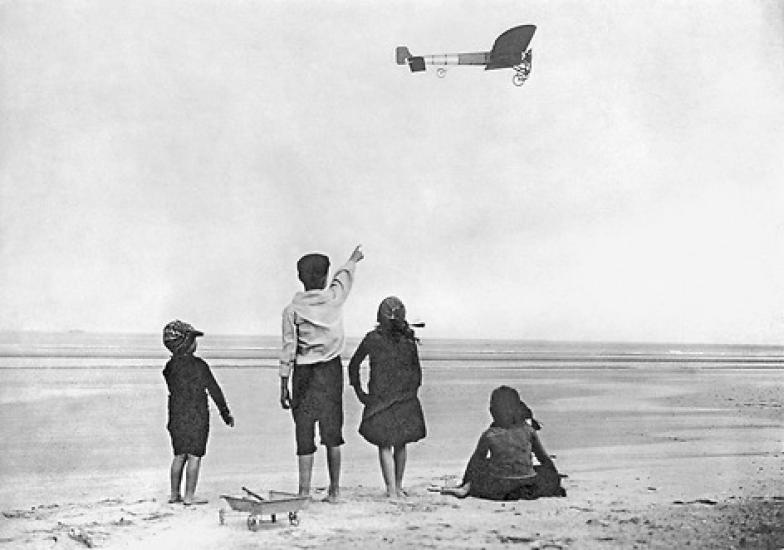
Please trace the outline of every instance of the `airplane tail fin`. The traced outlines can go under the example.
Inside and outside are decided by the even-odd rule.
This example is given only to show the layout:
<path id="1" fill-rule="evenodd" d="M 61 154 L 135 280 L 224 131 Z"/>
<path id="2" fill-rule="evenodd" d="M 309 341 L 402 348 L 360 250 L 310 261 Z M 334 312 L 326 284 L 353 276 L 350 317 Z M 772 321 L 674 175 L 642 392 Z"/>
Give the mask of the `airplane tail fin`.
<path id="1" fill-rule="evenodd" d="M 410 52 L 407 47 L 403 46 L 396 47 L 396 63 L 399 65 L 403 65 L 407 63 L 408 59 L 412 57 Z"/>
<path id="2" fill-rule="evenodd" d="M 425 61 L 423 57 L 419 56 L 412 56 L 412 55 L 406 46 L 400 46 L 396 48 L 396 61 L 398 65 L 403 65 L 408 64 L 411 72 L 416 72 L 425 71 Z"/>

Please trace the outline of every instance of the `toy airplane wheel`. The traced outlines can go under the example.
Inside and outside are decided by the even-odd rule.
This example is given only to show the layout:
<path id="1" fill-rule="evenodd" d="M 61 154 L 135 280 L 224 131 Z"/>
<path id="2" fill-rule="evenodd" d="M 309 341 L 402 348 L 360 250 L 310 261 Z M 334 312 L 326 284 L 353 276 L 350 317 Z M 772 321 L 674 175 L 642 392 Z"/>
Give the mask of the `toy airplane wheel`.
<path id="1" fill-rule="evenodd" d="M 249 515 L 247 521 L 247 525 L 249 530 L 254 532 L 258 531 L 261 527 L 262 521 L 260 516 L 256 515 Z"/>
<path id="2" fill-rule="evenodd" d="M 446 76 L 447 70 L 444 68 L 438 68 L 436 72 L 436 73 L 439 78 L 443 78 Z"/>
<path id="3" fill-rule="evenodd" d="M 289 512 L 288 514 L 288 518 L 290 525 L 295 526 L 299 525 L 299 519 L 296 512 Z"/>

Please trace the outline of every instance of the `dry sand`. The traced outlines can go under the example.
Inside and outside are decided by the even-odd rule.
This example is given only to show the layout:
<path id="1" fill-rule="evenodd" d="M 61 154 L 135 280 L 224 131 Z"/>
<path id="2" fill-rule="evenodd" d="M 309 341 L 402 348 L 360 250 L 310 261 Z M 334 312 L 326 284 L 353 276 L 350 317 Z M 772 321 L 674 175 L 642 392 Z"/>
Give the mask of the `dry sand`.
<path id="1" fill-rule="evenodd" d="M 241 455 L 250 441 L 241 435 L 259 429 L 246 420 L 244 431 L 234 435 L 215 426 L 199 489 L 211 503 L 189 508 L 166 503 L 167 454 L 160 462 L 128 472 L 96 471 L 95 475 L 38 475 L 32 483 L 15 462 L 15 475 L 4 475 L 1 489 L 0 548 L 260 548 L 336 548 L 365 547 L 414 548 L 749 548 L 784 548 L 784 414 L 781 375 L 775 370 L 690 369 L 676 368 L 655 372 L 625 369 L 619 371 L 578 369 L 556 373 L 544 369 L 513 373 L 496 372 L 462 393 L 442 382 L 455 374 L 427 370 L 423 401 L 430 429 L 429 439 L 411 446 L 406 478 L 410 496 L 396 500 L 384 499 L 372 449 L 352 433 L 358 410 L 346 393 L 347 419 L 341 503 L 320 503 L 326 481 L 323 449 L 316 456 L 314 500 L 300 514 L 298 527 L 283 521 L 263 523 L 259 532 L 248 531 L 245 514 L 228 513 L 225 525 L 218 525 L 218 510 L 224 506 L 220 493 L 241 494 L 240 487 L 246 484 L 255 490 L 291 489 L 296 485 L 294 457 L 285 457 L 286 468 L 261 462 L 250 469 L 241 461 L 232 462 L 224 457 Z M 568 497 L 506 503 L 448 497 L 426 490 L 432 484 L 455 483 L 487 417 L 467 406 L 478 400 L 477 411 L 486 410 L 486 389 L 512 377 L 534 395 L 534 410 L 545 426 L 541 436 L 561 471 L 569 475 L 564 481 Z M 238 394 L 243 375 L 217 371 L 229 397 Z M 238 418 L 249 418 L 237 404 Z"/>

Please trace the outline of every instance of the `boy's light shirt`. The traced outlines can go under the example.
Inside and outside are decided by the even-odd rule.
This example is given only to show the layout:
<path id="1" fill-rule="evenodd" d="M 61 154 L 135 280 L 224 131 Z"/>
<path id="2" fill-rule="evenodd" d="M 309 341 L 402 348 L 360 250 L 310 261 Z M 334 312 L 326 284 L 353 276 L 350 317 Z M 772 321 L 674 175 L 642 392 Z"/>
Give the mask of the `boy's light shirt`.
<path id="1" fill-rule="evenodd" d="M 310 364 L 327 361 L 339 355 L 343 351 L 345 340 L 342 315 L 342 307 L 352 287 L 356 262 L 350 260 L 336 271 L 329 286 L 324 289 L 297 292 L 289 305 L 283 310 L 282 321 L 282 348 L 279 372 L 281 377 L 288 377 L 295 363 L 302 364 Z"/>

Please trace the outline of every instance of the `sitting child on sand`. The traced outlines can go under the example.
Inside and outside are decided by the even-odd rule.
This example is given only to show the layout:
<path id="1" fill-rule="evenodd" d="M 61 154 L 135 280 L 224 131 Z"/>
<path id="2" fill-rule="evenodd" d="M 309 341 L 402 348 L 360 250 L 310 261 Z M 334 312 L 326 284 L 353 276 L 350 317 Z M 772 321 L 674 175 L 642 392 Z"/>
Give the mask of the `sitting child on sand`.
<path id="1" fill-rule="evenodd" d="M 561 477 L 537 436 L 530 409 L 522 403 L 516 390 L 507 386 L 500 386 L 491 393 L 490 407 L 493 423 L 481 436 L 467 467 L 462 484 L 457 487 L 447 487 L 439 489 L 442 494 L 449 494 L 462 498 L 468 496 L 496 500 L 534 499 L 547 496 L 566 496 L 565 490 L 559 485 Z M 535 467 L 532 462 L 532 452 L 541 464 Z"/>
<path id="2" fill-rule="evenodd" d="M 190 324 L 175 320 L 165 326 L 163 332 L 163 343 L 173 354 L 162 372 L 168 387 L 168 427 L 174 454 L 170 470 L 171 493 L 169 503 L 181 502 L 186 505 L 205 504 L 206 500 L 196 499 L 195 492 L 199 474 L 201 458 L 205 455 L 209 429 L 209 412 L 205 390 L 209 393 L 219 410 L 222 418 L 228 426 L 233 427 L 234 423 L 221 389 L 205 361 L 193 355 L 197 346 L 196 337 L 203 336 L 202 332 L 195 329 Z M 184 498 L 179 494 L 184 470 L 186 468 L 186 489 Z"/>
<path id="3" fill-rule="evenodd" d="M 367 441 L 377 446 L 387 497 L 406 497 L 402 484 L 407 455 L 406 444 L 425 438 L 426 430 L 423 413 L 417 394 L 421 381 L 421 371 L 414 332 L 407 323 L 405 307 L 398 297 L 391 296 L 383 300 L 378 309 L 376 329 L 368 333 L 359 345 L 349 363 L 349 380 L 358 398 L 365 405 L 359 432 Z M 367 394 L 362 388 L 359 370 L 362 361 L 369 355 L 370 371 Z"/>

